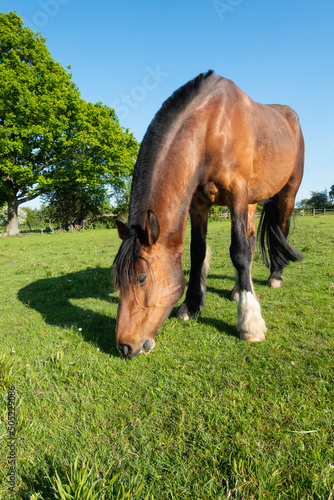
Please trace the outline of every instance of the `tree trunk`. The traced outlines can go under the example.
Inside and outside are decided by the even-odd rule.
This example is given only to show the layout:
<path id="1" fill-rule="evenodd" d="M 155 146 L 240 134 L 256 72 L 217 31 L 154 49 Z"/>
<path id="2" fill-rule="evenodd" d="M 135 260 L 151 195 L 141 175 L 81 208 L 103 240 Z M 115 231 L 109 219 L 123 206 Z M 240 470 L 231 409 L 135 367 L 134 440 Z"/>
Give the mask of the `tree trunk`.
<path id="1" fill-rule="evenodd" d="M 6 236 L 11 237 L 18 236 L 20 235 L 18 227 L 18 203 L 16 197 L 12 196 L 8 198 L 8 224 L 5 231 L 2 235 L 2 236 Z"/>

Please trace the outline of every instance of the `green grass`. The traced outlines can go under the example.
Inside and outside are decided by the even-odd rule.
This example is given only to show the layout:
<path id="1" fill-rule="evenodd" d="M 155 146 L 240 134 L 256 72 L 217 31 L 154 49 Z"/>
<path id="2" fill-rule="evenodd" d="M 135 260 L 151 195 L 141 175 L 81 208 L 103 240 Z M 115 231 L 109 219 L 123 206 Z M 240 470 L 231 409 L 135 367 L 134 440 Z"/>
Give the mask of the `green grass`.
<path id="1" fill-rule="evenodd" d="M 119 245 L 115 230 L 101 230 L 76 233 L 35 234 L 16 239 L 0 239 L 1 278 L 0 283 L 1 388 L 0 425 L 0 500 L 9 498 L 7 478 L 8 470 L 7 396 L 9 386 L 16 385 L 17 499 L 61 499 L 58 484 L 68 486 L 68 491 L 74 492 L 73 477 L 90 477 L 97 492 L 101 483 L 100 499 L 130 498 L 158 500 L 195 499 L 331 499 L 334 494 L 334 400 L 333 395 L 334 379 L 334 219 L 330 216 L 297 218 L 290 242 L 306 256 L 303 262 L 290 265 L 284 273 L 284 287 L 274 290 L 267 288 L 268 270 L 255 258 L 253 268 L 254 284 L 268 329 L 266 343 L 248 344 L 237 339 L 235 328 L 236 304 L 227 300 L 234 281 L 234 270 L 229 257 L 230 221 L 209 223 L 209 241 L 212 251 L 205 312 L 195 322 L 183 323 L 171 316 L 158 333 L 156 346 L 150 355 L 128 360 L 119 357 L 115 348 L 114 332 L 118 298 L 112 289 L 110 266 Z M 189 275 L 189 231 L 188 227 L 184 266 L 186 279 Z M 85 473 L 87 460 L 93 468 Z M 82 494 L 77 499 L 91 498 Z"/>

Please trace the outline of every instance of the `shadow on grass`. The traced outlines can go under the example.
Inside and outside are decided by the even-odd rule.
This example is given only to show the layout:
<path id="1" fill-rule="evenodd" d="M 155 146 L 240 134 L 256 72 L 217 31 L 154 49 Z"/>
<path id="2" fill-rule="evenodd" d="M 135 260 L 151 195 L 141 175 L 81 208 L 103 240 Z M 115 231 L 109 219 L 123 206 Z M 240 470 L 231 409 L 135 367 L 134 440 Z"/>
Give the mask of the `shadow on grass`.
<path id="1" fill-rule="evenodd" d="M 118 298 L 109 295 L 113 288 L 112 284 L 110 268 L 104 268 L 96 267 L 58 277 L 51 277 L 35 281 L 19 291 L 18 296 L 19 300 L 29 307 L 39 312 L 46 323 L 65 328 L 73 326 L 82 328 L 82 335 L 85 340 L 94 344 L 102 351 L 111 355 L 118 356 L 115 341 L 115 334 L 116 318 L 96 311 L 96 307 L 87 310 L 87 299 L 96 299 L 102 302 L 118 304 Z M 204 312 L 198 319 L 199 323 L 214 327 L 228 335 L 236 336 L 235 325 L 231 325 L 220 319 L 209 317 Z M 209 274 L 209 279 L 220 279 L 223 284 L 227 280 L 231 281 L 231 289 L 224 288 L 220 289 L 208 286 L 206 291 L 216 294 L 222 298 L 229 300 L 234 281 L 234 277 Z M 76 300 L 78 304 L 73 304 L 70 300 Z M 264 280 L 257 283 L 265 284 Z"/>
<path id="2" fill-rule="evenodd" d="M 39 467 L 37 466 L 31 469 L 27 472 L 20 475 L 21 484 L 17 493 L 19 494 L 18 498 L 22 498 L 22 500 L 30 500 L 32 498 L 32 493 L 39 493 L 43 499 L 47 500 L 55 499 L 55 492 L 53 488 L 52 479 L 54 477 L 56 468 L 54 463 L 55 459 L 45 455 L 44 457 L 44 463 Z M 36 494 L 36 498 L 40 498 Z"/>
<path id="3" fill-rule="evenodd" d="M 235 277 L 224 275 L 216 275 L 208 274 L 208 280 L 212 279 L 216 279 L 221 280 L 222 284 L 226 281 L 230 281 L 231 285 L 229 289 L 223 288 L 219 289 L 211 286 L 207 286 L 206 290 L 211 293 L 216 294 L 222 298 L 230 300 L 231 293 L 235 283 Z M 264 279 L 260 279 L 252 278 L 253 283 L 255 288 L 256 293 L 256 286 L 263 286 L 268 287 L 268 280 Z"/>
<path id="4" fill-rule="evenodd" d="M 239 339 L 238 333 L 236 329 L 236 324 L 231 324 L 224 321 L 224 320 L 206 316 L 204 309 L 202 316 L 200 314 L 196 320 L 198 324 L 202 324 L 209 327 L 213 327 L 220 332 L 221 332 L 222 336 L 230 336 Z"/>
<path id="5" fill-rule="evenodd" d="M 96 299 L 102 302 L 113 303 L 118 303 L 118 299 L 109 295 L 113 289 L 110 268 L 104 268 L 96 267 L 58 277 L 52 277 L 38 280 L 21 289 L 18 293 L 18 298 L 27 306 L 39 312 L 42 316 L 46 323 L 66 328 L 73 326 L 82 328 L 82 335 L 85 340 L 94 344 L 104 352 L 118 357 L 115 341 L 115 334 L 116 318 L 96 311 L 96 307 L 92 310 L 87 308 L 87 299 Z M 77 300 L 79 304 L 72 304 L 70 300 Z"/>

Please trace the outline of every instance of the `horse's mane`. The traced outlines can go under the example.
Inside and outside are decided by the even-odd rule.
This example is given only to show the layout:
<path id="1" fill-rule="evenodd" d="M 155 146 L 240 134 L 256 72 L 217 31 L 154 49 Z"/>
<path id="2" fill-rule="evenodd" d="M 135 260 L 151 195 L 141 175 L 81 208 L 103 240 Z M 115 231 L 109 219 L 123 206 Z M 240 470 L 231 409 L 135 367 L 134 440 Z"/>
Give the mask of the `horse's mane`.
<path id="1" fill-rule="evenodd" d="M 162 142 L 166 137 L 171 126 L 177 117 L 199 93 L 207 79 L 215 73 L 211 70 L 205 73 L 202 73 L 179 88 L 164 102 L 150 124 L 144 137 L 138 154 L 138 158 L 134 170 L 130 199 L 129 216 L 129 225 L 138 224 L 144 227 L 146 221 L 147 201 L 152 179 L 154 168 L 158 154 L 161 149 Z"/>
<path id="2" fill-rule="evenodd" d="M 191 102 L 201 91 L 206 81 L 215 73 L 210 69 L 207 73 L 202 73 L 179 88 L 164 102 L 154 117 L 148 128 L 141 144 L 134 170 L 131 191 L 129 213 L 129 225 L 128 232 L 120 248 L 113 265 L 114 283 L 117 288 L 127 289 L 129 285 L 135 281 L 135 265 L 139 258 L 138 253 L 140 249 L 140 233 L 145 227 L 147 212 L 147 204 L 155 163 L 163 141 L 175 119 Z"/>

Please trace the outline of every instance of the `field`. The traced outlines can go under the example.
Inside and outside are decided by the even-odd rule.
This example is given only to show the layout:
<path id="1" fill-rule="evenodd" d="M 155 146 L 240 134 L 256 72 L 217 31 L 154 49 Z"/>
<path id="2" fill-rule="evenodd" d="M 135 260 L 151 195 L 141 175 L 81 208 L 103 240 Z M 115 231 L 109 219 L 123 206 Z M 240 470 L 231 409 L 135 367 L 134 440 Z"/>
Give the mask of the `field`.
<path id="1" fill-rule="evenodd" d="M 248 344 L 237 339 L 235 327 L 236 305 L 228 300 L 234 280 L 234 270 L 229 257 L 230 221 L 210 222 L 208 240 L 212 250 L 205 312 L 193 322 L 181 323 L 172 314 L 157 335 L 156 346 L 150 355 L 128 360 L 119 357 L 115 347 L 114 332 L 118 298 L 112 287 L 110 267 L 119 245 L 116 230 L 99 230 L 74 233 L 33 234 L 14 239 L 0 239 L 1 276 L 0 283 L 1 390 L 0 425 L 0 499 L 149 499 L 153 500 L 240 499 L 334 499 L 334 216 L 297 217 L 290 241 L 306 257 L 301 263 L 291 264 L 284 272 L 284 287 L 273 290 L 267 287 L 268 271 L 256 256 L 253 267 L 253 280 L 268 329 L 266 343 Z M 15 412 L 16 494 L 9 493 L 8 391 L 15 386 Z M 189 231 L 188 227 L 184 263 L 185 277 L 189 276 Z"/>

